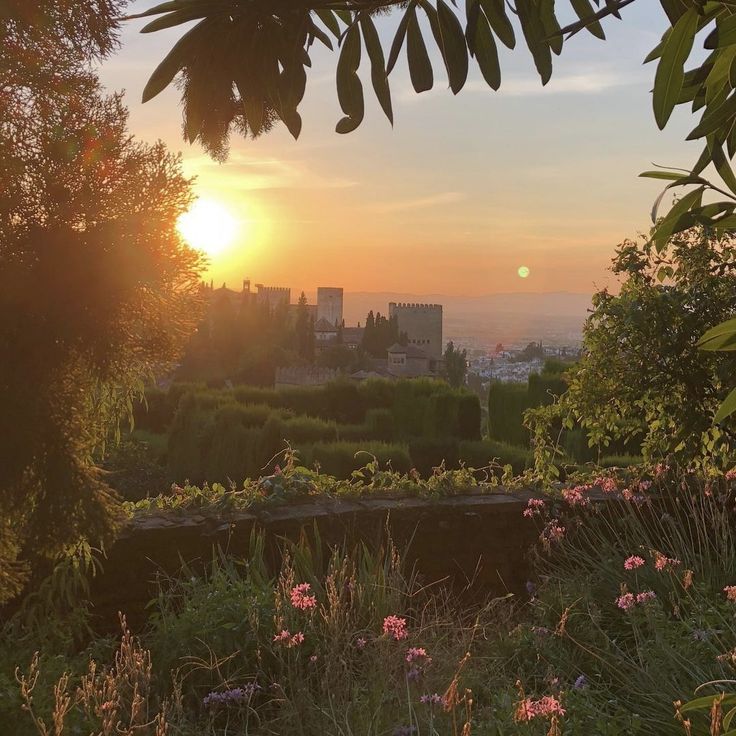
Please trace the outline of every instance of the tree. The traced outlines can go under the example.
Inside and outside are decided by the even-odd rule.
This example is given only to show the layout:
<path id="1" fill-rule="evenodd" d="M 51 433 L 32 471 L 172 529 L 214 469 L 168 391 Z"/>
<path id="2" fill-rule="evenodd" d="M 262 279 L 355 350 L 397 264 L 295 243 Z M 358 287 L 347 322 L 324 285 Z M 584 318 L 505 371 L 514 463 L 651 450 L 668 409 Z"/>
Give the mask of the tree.
<path id="1" fill-rule="evenodd" d="M 307 307 L 307 298 L 302 291 L 297 304 L 297 314 L 295 328 L 296 350 L 301 358 L 308 361 L 312 361 L 314 357 L 315 340 L 314 335 L 314 325 L 310 317 Z"/>
<path id="2" fill-rule="evenodd" d="M 736 290 L 736 237 L 722 236 L 701 227 L 674 235 L 663 250 L 644 238 L 637 241 L 626 241 L 618 247 L 611 269 L 624 279 L 618 296 L 603 290 L 593 296 L 593 310 L 584 327 L 584 356 L 567 374 L 568 389 L 554 406 L 532 411 L 532 425 L 552 427 L 552 420 L 561 421 L 570 429 L 576 421 L 587 431 L 591 446 L 606 447 L 614 440 L 640 441 L 645 459 L 656 462 L 671 456 L 684 465 L 722 462 L 734 448 L 734 422 L 715 427 L 712 421 L 736 368 L 736 356 L 732 353 L 705 353 L 698 348 L 698 339 L 707 327 L 733 313 Z"/>
<path id="3" fill-rule="evenodd" d="M 467 350 L 460 351 L 455 349 L 453 341 L 449 341 L 446 347 L 443 357 L 443 373 L 446 379 L 452 387 L 458 388 L 464 385 L 467 372 Z"/>
<path id="4" fill-rule="evenodd" d="M 43 2 L 30 4 L 13 1 L 0 21 L 0 192 L 0 397 L 0 520 L 0 602 L 18 593 L 37 561 L 54 557 L 84 538 L 94 545 L 111 537 L 119 510 L 116 499 L 95 469 L 93 460 L 129 413 L 146 380 L 171 366 L 197 320 L 200 256 L 184 245 L 176 229 L 176 218 L 191 203 L 190 182 L 182 175 L 180 161 L 160 144 L 146 146 L 132 139 L 126 129 L 126 113 L 119 95 L 104 95 L 91 71 L 91 62 L 114 46 L 114 2 Z"/>

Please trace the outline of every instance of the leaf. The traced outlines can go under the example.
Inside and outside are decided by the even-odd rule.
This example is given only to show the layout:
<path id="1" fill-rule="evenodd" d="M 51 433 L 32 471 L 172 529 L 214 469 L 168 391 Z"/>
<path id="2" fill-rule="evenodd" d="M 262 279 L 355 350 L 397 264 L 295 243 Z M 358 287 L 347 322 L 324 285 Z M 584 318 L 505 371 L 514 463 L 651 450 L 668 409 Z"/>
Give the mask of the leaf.
<path id="1" fill-rule="evenodd" d="M 501 83 L 501 75 L 497 49 L 490 26 L 485 14 L 481 11 L 476 24 L 473 42 L 475 50 L 475 57 L 481 72 L 485 80 L 492 89 L 498 90 Z"/>
<path id="2" fill-rule="evenodd" d="M 674 108 L 681 91 L 684 79 L 684 65 L 691 51 L 698 22 L 698 12 L 693 8 L 689 8 L 680 18 L 668 33 L 655 76 L 653 96 L 653 104 L 655 119 L 659 128 L 664 128 Z"/>
<path id="3" fill-rule="evenodd" d="M 346 116 L 339 121 L 336 127 L 337 133 L 344 133 L 351 132 L 357 128 L 362 121 L 364 113 L 364 105 L 362 85 L 356 71 L 360 65 L 361 49 L 360 31 L 356 25 L 352 25 L 347 31 L 343 40 L 341 51 L 337 66 L 337 85 L 338 99 L 341 107 Z"/>
<path id="4" fill-rule="evenodd" d="M 685 140 L 693 140 L 717 132 L 722 126 L 726 127 L 727 123 L 731 123 L 735 114 L 736 116 L 736 93 L 732 93 L 725 101 L 716 106 L 709 106 L 704 113 L 699 124 L 691 131 Z"/>
<path id="5" fill-rule="evenodd" d="M 593 35 L 601 40 L 605 40 L 605 35 L 599 21 L 593 17 L 596 13 L 588 0 L 571 0 L 571 5 L 582 22 L 584 20 L 586 29 Z"/>
<path id="6" fill-rule="evenodd" d="M 694 205 L 700 205 L 704 189 L 703 185 L 699 187 L 683 196 L 670 210 L 663 220 L 657 225 L 653 240 L 657 243 L 658 251 L 667 241 L 672 235 L 688 227 L 687 218 L 684 217 Z"/>
<path id="7" fill-rule="evenodd" d="M 169 13 L 145 25 L 140 31 L 142 33 L 149 33 L 154 32 L 182 24 L 198 18 L 206 17 L 210 17 L 211 13 L 211 7 L 206 6 L 202 6 L 197 8 L 186 8 Z"/>
<path id="8" fill-rule="evenodd" d="M 339 39 L 341 34 L 338 21 L 336 15 L 330 10 L 319 9 L 314 11 L 317 16 L 337 39 Z"/>
<path id="9" fill-rule="evenodd" d="M 142 93 L 142 102 L 145 103 L 156 96 L 167 87 L 186 64 L 188 59 L 187 55 L 190 48 L 190 44 L 210 23 L 209 19 L 204 19 L 181 37 L 151 75 Z"/>
<path id="10" fill-rule="evenodd" d="M 677 181 L 685 177 L 686 173 L 681 173 L 656 170 L 651 170 L 640 173 L 638 176 L 642 178 L 647 178 Z"/>
<path id="11" fill-rule="evenodd" d="M 520 2 L 516 7 L 520 19 L 524 37 L 544 86 L 551 77 L 552 71 L 551 50 L 544 37 L 544 32 L 539 15 L 535 13 L 536 6 L 528 2 Z"/>
<path id="12" fill-rule="evenodd" d="M 516 41 L 513 27 L 506 13 L 505 6 L 505 0 L 480 0 L 481 5 L 495 34 L 503 44 L 510 49 L 514 49 Z"/>
<path id="13" fill-rule="evenodd" d="M 125 16 L 122 20 L 129 20 L 138 19 L 175 11 L 182 9 L 191 5 L 192 0 L 170 0 L 172 1 L 162 3 L 151 8 L 143 12 Z"/>
<path id="14" fill-rule="evenodd" d="M 392 103 L 382 47 L 376 29 L 369 15 L 361 14 L 360 23 L 366 48 L 371 64 L 371 75 L 373 87 L 377 98 L 387 118 L 393 123 Z"/>
<path id="15" fill-rule="evenodd" d="M 736 317 L 723 322 L 708 330 L 704 333 L 698 341 L 697 345 L 700 349 L 707 350 L 717 350 L 720 348 L 712 347 L 712 343 L 716 343 L 725 338 L 729 338 L 736 335 Z"/>
<path id="16" fill-rule="evenodd" d="M 407 32 L 407 27 L 410 16 L 410 12 L 414 12 L 415 3 L 411 3 L 406 9 L 400 21 L 390 49 L 387 65 L 387 74 L 390 74 L 394 67 L 398 58 L 405 37 Z"/>
<path id="17" fill-rule="evenodd" d="M 431 64 L 418 22 L 414 8 L 410 8 L 407 32 L 407 58 L 412 85 L 417 93 L 429 90 L 433 87 L 433 72 Z"/>
<path id="18" fill-rule="evenodd" d="M 736 411 L 736 387 L 729 392 L 729 393 L 719 408 L 714 418 L 714 423 L 720 423 Z"/>
<path id="19" fill-rule="evenodd" d="M 457 17 L 443 0 L 437 0 L 437 14 L 441 43 L 440 47 L 448 74 L 450 87 L 453 93 L 457 94 L 463 87 L 467 78 L 468 70 L 468 55 L 467 46 L 462 27 Z"/>

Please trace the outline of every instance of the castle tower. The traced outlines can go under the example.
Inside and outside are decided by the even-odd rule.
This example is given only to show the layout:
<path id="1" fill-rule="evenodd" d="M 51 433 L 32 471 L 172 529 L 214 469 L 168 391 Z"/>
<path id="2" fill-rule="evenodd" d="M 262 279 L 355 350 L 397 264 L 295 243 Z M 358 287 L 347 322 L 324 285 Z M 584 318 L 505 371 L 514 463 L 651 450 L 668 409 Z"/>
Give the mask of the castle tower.
<path id="1" fill-rule="evenodd" d="M 422 350 L 432 359 L 441 359 L 443 352 L 443 316 L 442 305 L 437 304 L 396 303 L 392 301 L 389 305 L 389 317 L 397 317 L 399 331 L 407 334 L 410 345 L 414 345 Z"/>
<path id="2" fill-rule="evenodd" d="M 331 287 L 318 287 L 317 292 L 317 321 L 324 318 L 332 325 L 339 326 L 343 320 L 343 288 Z"/>

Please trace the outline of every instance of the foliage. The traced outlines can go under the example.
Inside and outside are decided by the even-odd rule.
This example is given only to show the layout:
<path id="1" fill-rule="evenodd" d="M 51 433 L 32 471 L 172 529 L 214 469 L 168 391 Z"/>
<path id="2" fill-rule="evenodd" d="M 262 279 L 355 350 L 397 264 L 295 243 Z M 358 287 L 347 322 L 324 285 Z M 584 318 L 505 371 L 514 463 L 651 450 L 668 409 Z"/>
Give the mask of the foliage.
<path id="1" fill-rule="evenodd" d="M 110 537 L 119 509 L 104 480 L 92 467 L 92 458 L 117 431 L 120 420 L 131 414 L 132 402 L 152 373 L 170 368 L 196 318 L 199 256 L 183 245 L 174 223 L 191 201 L 189 182 L 182 174 L 180 161 L 160 144 L 149 146 L 136 142 L 126 130 L 127 116 L 119 95 L 105 96 L 91 70 L 92 61 L 113 47 L 116 2 L 96 2 L 77 9 L 74 3 L 42 3 L 32 18 L 15 2 L 0 21 L 0 37 L 4 49 L 0 66 L 0 341 L 6 357 L 0 366 L 0 395 L 4 407 L 0 421 L 0 518 L 0 601 L 17 592 L 30 567 L 62 553 L 85 536 L 94 545 Z M 70 22 L 80 25 L 62 37 Z"/>
<path id="2" fill-rule="evenodd" d="M 443 374 L 453 388 L 459 388 L 465 384 L 467 369 L 467 350 L 456 350 L 452 341 L 449 341 L 443 355 Z"/>
<path id="3" fill-rule="evenodd" d="M 397 316 L 386 317 L 379 312 L 374 315 L 372 309 L 367 315 L 361 343 L 362 349 L 370 356 L 376 358 L 386 358 L 388 349 L 393 345 L 397 343 L 404 345 L 408 343 L 406 334 L 399 332 Z"/>
<path id="4" fill-rule="evenodd" d="M 731 266 L 736 255 L 733 239 L 701 228 L 674 235 L 666 249 L 659 250 L 649 241 L 626 241 L 618 247 L 611 270 L 624 278 L 619 294 L 615 296 L 604 290 L 593 296 L 594 309 L 584 328 L 584 356 L 568 375 L 569 389 L 550 410 L 531 412 L 530 419 L 538 428 L 546 422 L 548 437 L 553 443 L 560 420 L 569 429 L 575 421 L 588 433 L 590 445 L 605 448 L 615 441 L 640 442 L 644 458 L 652 463 L 673 455 L 681 464 L 725 463 L 731 452 L 731 430 L 728 424 L 712 425 L 727 385 L 736 368 L 732 353 L 704 353 L 698 349 L 698 339 L 705 329 L 732 313 L 736 274 Z M 541 438 L 536 447 L 541 451 L 546 443 Z"/>

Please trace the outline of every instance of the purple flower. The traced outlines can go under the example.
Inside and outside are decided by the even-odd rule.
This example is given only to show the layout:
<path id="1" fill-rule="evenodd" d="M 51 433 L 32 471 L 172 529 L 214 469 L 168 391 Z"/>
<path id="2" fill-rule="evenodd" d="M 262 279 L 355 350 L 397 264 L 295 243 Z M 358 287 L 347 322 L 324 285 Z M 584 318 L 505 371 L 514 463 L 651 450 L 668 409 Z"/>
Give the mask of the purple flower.
<path id="1" fill-rule="evenodd" d="M 573 685 L 573 689 L 578 690 L 582 690 L 588 688 L 588 682 L 586 677 L 583 673 L 576 678 L 576 679 Z"/>
<path id="2" fill-rule="evenodd" d="M 408 671 L 406 676 L 408 681 L 413 682 L 418 681 L 421 677 L 422 673 L 421 669 L 413 665 Z"/>
<path id="3" fill-rule="evenodd" d="M 413 725 L 409 726 L 401 726 L 396 728 L 393 732 L 393 736 L 413 736 L 417 730 L 416 726 Z"/>
<path id="4" fill-rule="evenodd" d="M 439 694 L 435 693 L 433 694 L 425 694 L 420 697 L 420 703 L 424 704 L 433 705 L 442 704 L 442 698 Z"/>
<path id="5" fill-rule="evenodd" d="M 531 581 L 527 581 L 526 584 L 526 590 L 529 595 L 529 596 L 534 597 L 537 589 L 535 584 Z"/>
<path id="6" fill-rule="evenodd" d="M 242 687 L 233 688 L 222 691 L 214 691 L 209 693 L 203 700 L 203 705 L 206 707 L 240 705 L 249 701 L 255 692 L 261 689 L 259 685 L 255 683 L 249 683 Z"/>

